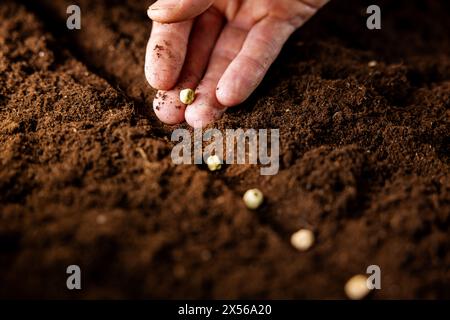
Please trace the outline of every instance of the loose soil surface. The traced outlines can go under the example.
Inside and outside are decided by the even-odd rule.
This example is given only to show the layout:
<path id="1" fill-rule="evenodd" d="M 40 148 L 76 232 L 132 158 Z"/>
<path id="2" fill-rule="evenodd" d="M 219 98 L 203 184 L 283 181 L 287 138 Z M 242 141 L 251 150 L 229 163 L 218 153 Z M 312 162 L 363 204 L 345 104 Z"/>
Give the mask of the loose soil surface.
<path id="1" fill-rule="evenodd" d="M 372 293 L 371 298 L 450 298 L 450 169 L 449 165 L 450 99 L 450 5 L 448 1 L 378 1 L 334 0 L 292 37 L 259 89 L 246 103 L 232 110 L 211 126 L 218 128 L 280 128 L 282 168 L 277 176 L 260 177 L 258 166 L 232 165 L 212 174 L 204 166 L 172 165 L 170 134 L 176 127 L 163 126 L 152 113 L 151 104 L 155 92 L 147 85 L 143 74 L 144 50 L 152 26 L 145 14 L 149 1 L 78 1 L 82 9 L 82 30 L 66 30 L 66 8 L 73 1 L 57 0 L 20 1 L 2 0 L 0 10 L 0 296 L 20 298 L 344 298 L 345 281 L 376 263 L 382 269 L 382 289 Z M 290 246 L 290 235 L 301 227 L 314 230 L 317 242 L 308 252 L 300 253 Z M 262 189 L 268 199 L 262 208 L 254 212 L 246 209 L 240 198 L 246 189 L 255 187 Z M 375 3 L 382 7 L 382 30 L 371 31 L 366 28 L 366 6 Z M 78 264 L 82 271 L 82 291 L 66 290 L 66 266 Z M 375 67 L 367 66 L 371 60 L 378 61 Z"/>

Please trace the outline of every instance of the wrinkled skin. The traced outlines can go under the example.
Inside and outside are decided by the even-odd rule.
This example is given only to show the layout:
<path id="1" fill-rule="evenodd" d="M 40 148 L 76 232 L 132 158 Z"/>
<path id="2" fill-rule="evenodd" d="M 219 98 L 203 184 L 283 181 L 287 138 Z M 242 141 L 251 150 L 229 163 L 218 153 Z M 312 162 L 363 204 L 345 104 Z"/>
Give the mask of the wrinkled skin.
<path id="1" fill-rule="evenodd" d="M 186 121 L 193 127 L 201 127 L 221 117 L 227 108 L 235 106 L 245 101 L 260 83 L 291 34 L 317 12 L 329 0 L 160 0 L 149 8 L 148 15 L 154 21 L 151 35 L 147 48 L 145 71 L 146 77 L 150 85 L 159 90 L 154 102 L 154 110 L 159 119 L 168 124 L 175 124 Z M 185 88 L 196 89 L 197 98 L 193 104 L 186 106 L 179 101 L 179 91 Z"/>

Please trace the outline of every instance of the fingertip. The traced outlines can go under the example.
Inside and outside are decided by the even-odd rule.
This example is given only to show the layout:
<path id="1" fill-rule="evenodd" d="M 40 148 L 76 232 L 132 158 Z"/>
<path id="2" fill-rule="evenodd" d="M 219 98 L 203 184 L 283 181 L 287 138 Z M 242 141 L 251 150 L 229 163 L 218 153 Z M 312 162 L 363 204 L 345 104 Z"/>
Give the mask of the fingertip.
<path id="1" fill-rule="evenodd" d="M 164 91 L 160 90 L 156 95 L 153 104 L 153 108 L 156 115 L 161 121 L 167 124 L 172 125 L 182 123 L 185 119 L 185 115 L 184 117 L 186 106 L 178 101 L 177 92 L 176 90 L 172 91 Z"/>
<path id="2" fill-rule="evenodd" d="M 185 119 L 186 121 L 191 127 L 196 128 L 202 128 L 207 125 L 205 124 L 204 124 L 202 120 L 197 117 L 197 115 L 190 111 L 187 111 L 185 114 Z"/>
<path id="3" fill-rule="evenodd" d="M 217 99 L 223 106 L 232 107 L 242 103 L 249 98 L 253 91 L 258 87 L 267 71 L 269 67 L 269 63 L 267 66 L 263 66 L 251 59 L 249 59 L 239 54 L 238 56 L 229 66 L 219 81 L 216 92 Z"/>
<path id="4" fill-rule="evenodd" d="M 173 88 L 176 84 L 177 78 L 175 77 L 173 72 L 169 72 L 163 69 L 157 69 L 154 64 L 145 64 L 145 76 L 147 81 L 152 88 L 159 90 L 165 90 L 167 91 Z"/>
<path id="5" fill-rule="evenodd" d="M 199 117 L 198 113 L 195 109 L 191 107 L 187 107 L 185 113 L 185 119 L 188 124 L 192 127 L 197 128 L 201 128 L 207 124 L 203 124 L 201 117 Z"/>
<path id="6" fill-rule="evenodd" d="M 201 128 L 206 126 L 212 122 L 216 120 L 220 119 L 225 111 L 225 109 L 219 109 L 211 107 L 202 107 L 198 105 L 191 105 L 186 108 L 185 115 L 185 119 L 187 123 L 191 126 L 195 128 Z"/>
<path id="7" fill-rule="evenodd" d="M 215 90 L 216 86 L 214 81 L 204 79 L 197 88 L 196 93 L 197 97 L 193 104 L 187 106 L 185 114 L 185 118 L 188 124 L 195 128 L 200 128 L 205 126 L 221 118 L 227 108 L 219 103 L 216 98 Z"/>
<path id="8" fill-rule="evenodd" d="M 243 102 L 239 98 L 230 87 L 224 84 L 220 81 L 217 87 L 216 92 L 216 97 L 219 103 L 224 106 L 227 107 L 233 107 Z"/>

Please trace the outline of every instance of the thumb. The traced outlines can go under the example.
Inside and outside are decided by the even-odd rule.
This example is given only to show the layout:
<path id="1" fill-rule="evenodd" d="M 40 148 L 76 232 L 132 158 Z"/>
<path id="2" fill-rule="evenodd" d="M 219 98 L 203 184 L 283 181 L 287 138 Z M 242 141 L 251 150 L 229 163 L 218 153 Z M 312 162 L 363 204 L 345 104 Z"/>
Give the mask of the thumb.
<path id="1" fill-rule="evenodd" d="M 174 23 L 183 21 L 191 19 L 196 17 L 204 12 L 213 4 L 214 0 L 160 0 L 150 6 L 147 12 L 149 18 L 160 23 Z"/>

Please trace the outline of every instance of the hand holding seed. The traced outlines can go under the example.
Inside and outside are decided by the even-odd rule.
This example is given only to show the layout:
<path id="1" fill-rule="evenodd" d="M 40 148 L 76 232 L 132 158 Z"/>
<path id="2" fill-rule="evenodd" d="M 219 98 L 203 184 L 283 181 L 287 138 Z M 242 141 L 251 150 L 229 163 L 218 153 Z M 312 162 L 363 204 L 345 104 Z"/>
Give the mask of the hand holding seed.
<path id="1" fill-rule="evenodd" d="M 159 0 L 149 8 L 148 15 L 154 21 L 151 36 L 147 46 L 145 73 L 148 81 L 152 87 L 161 90 L 154 101 L 154 111 L 161 121 L 170 124 L 180 123 L 186 120 L 191 126 L 201 127 L 221 117 L 227 108 L 240 104 L 247 99 L 260 83 L 290 35 L 316 13 L 328 0 Z M 195 88 L 197 98 L 190 104 L 180 101 L 180 90 Z"/>

